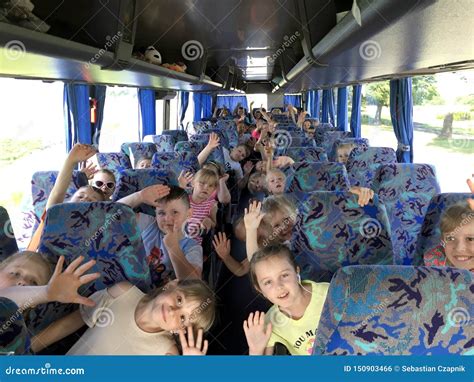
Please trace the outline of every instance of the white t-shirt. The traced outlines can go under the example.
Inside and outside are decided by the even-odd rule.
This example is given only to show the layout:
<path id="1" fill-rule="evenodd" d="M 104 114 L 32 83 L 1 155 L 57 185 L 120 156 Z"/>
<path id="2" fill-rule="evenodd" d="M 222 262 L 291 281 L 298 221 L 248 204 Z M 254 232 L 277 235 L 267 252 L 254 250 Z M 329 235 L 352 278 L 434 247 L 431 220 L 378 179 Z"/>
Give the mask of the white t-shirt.
<path id="1" fill-rule="evenodd" d="M 243 178 L 243 171 L 241 166 L 239 162 L 234 161 L 230 156 L 230 152 L 227 148 L 223 147 L 223 151 L 225 162 L 226 171 L 228 171 L 232 170 L 235 172 L 235 176 L 237 180 L 239 180 Z"/>

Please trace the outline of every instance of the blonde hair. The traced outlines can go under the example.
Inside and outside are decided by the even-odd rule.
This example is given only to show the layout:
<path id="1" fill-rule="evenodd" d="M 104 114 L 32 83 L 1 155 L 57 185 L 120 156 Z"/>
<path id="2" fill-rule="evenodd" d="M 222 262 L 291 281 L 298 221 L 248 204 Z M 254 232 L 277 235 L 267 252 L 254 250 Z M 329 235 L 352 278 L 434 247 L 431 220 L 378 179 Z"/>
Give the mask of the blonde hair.
<path id="1" fill-rule="evenodd" d="M 275 213 L 280 212 L 284 214 L 288 214 L 292 220 L 296 220 L 296 212 L 297 210 L 295 204 L 288 198 L 284 195 L 273 195 L 268 197 L 263 201 L 261 210 L 265 215 L 264 220 L 268 221 Z"/>
<path id="2" fill-rule="evenodd" d="M 207 184 L 210 186 L 217 187 L 219 180 L 218 176 L 214 170 L 208 169 L 202 168 L 202 169 L 198 171 L 195 175 L 194 180 L 198 182 L 202 182 Z"/>
<path id="3" fill-rule="evenodd" d="M 51 277 L 53 273 L 53 266 L 49 260 L 43 254 L 36 252 L 26 250 L 18 252 L 8 257 L 1 262 L 0 263 L 0 270 L 3 269 L 10 264 L 16 261 L 22 261 L 23 264 L 32 261 L 40 266 L 35 269 L 37 270 L 42 268 L 46 274 L 46 280 L 40 285 L 46 285 Z"/>
<path id="4" fill-rule="evenodd" d="M 270 175 L 281 175 L 285 180 L 286 178 L 286 174 L 281 170 L 277 168 L 273 168 L 269 170 L 268 170 L 266 174 L 266 178 L 267 180 Z"/>
<path id="5" fill-rule="evenodd" d="M 204 281 L 197 279 L 187 279 L 177 281 L 177 283 L 171 282 L 167 284 L 162 288 L 157 288 L 146 295 L 143 300 L 144 302 L 148 302 L 154 299 L 162 293 L 174 291 L 178 291 L 182 293 L 187 301 L 198 302 L 199 306 L 192 313 L 190 317 L 190 323 L 196 330 L 201 328 L 205 331 L 208 331 L 212 326 L 215 320 L 216 302 L 215 294 L 211 289 Z"/>

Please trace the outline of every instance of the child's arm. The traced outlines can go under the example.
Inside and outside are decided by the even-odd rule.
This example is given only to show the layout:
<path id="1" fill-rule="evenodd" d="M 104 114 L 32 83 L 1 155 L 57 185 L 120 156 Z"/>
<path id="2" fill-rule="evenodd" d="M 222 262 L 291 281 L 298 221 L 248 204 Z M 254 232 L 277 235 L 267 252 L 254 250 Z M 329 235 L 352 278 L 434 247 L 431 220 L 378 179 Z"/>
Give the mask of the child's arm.
<path id="1" fill-rule="evenodd" d="M 272 324 L 268 323 L 265 328 L 265 314 L 262 312 L 255 312 L 255 314 L 251 312 L 247 320 L 244 321 L 243 326 L 248 345 L 249 345 L 249 355 L 273 355 L 273 346 L 267 347 L 269 341 L 272 333 Z"/>
<path id="2" fill-rule="evenodd" d="M 211 133 L 209 137 L 209 139 L 208 143 L 204 149 L 199 153 L 198 158 L 198 162 L 201 167 L 205 162 L 213 150 L 220 145 L 220 143 L 219 136 L 215 133 Z"/>
<path id="3" fill-rule="evenodd" d="M 79 310 L 76 311 L 54 322 L 37 335 L 32 338 L 31 344 L 31 348 L 34 352 L 38 352 L 73 333 L 85 325 L 84 321 Z"/>
<path id="4" fill-rule="evenodd" d="M 81 286 L 99 278 L 101 273 L 85 274 L 88 271 L 95 265 L 96 261 L 92 260 L 80 265 L 84 259 L 83 255 L 77 258 L 63 271 L 64 259 L 62 255 L 59 259 L 54 272 L 48 284 L 43 286 L 16 286 L 0 290 L 0 296 L 8 298 L 15 302 L 21 310 L 27 308 L 41 304 L 55 301 L 63 303 L 75 303 L 90 306 L 94 306 L 94 302 L 90 299 L 79 295 L 77 291 Z"/>
<path id="5" fill-rule="evenodd" d="M 350 188 L 350 192 L 356 195 L 358 195 L 358 204 L 362 207 L 363 207 L 368 204 L 371 199 L 372 199 L 374 195 L 374 191 L 365 187 L 353 186 Z"/>
<path id="6" fill-rule="evenodd" d="M 169 186 L 161 185 L 157 185 L 149 186 L 140 191 L 136 192 L 121 199 L 118 202 L 126 205 L 132 208 L 136 208 L 143 203 L 155 207 L 157 206 L 157 200 L 158 200 L 169 194 Z"/>
<path id="7" fill-rule="evenodd" d="M 218 209 L 217 204 L 214 204 L 212 208 L 208 217 L 204 218 L 201 224 L 201 227 L 205 229 L 208 232 L 216 226 L 217 222 L 217 211 Z"/>
<path id="8" fill-rule="evenodd" d="M 225 174 L 225 175 L 220 178 L 219 177 L 219 182 L 217 190 L 217 198 L 219 202 L 225 205 L 230 203 L 231 201 L 231 195 L 226 183 L 226 182 L 229 178 L 229 174 Z"/>
<path id="9" fill-rule="evenodd" d="M 474 194 L 474 183 L 472 179 L 467 179 L 467 181 L 466 181 L 471 193 Z M 472 211 L 473 210 L 474 212 L 474 199 L 470 198 L 468 198 L 468 203 Z M 474 173 L 472 176 L 474 177 Z"/>
<path id="10" fill-rule="evenodd" d="M 63 203 L 66 195 L 67 190 L 71 181 L 73 172 L 75 167 L 78 163 L 83 162 L 95 155 L 97 151 L 93 146 L 82 144 L 76 144 L 69 153 L 63 166 L 59 173 L 53 188 L 48 198 L 46 209 L 47 210 L 52 206 L 58 204 Z"/>
<path id="11" fill-rule="evenodd" d="M 258 241 L 258 228 L 264 216 L 264 215 L 261 211 L 261 202 L 255 201 L 250 204 L 248 209 L 245 209 L 244 221 L 246 232 L 246 245 L 247 257 L 250 262 L 254 254 L 259 250 Z"/>
<path id="12" fill-rule="evenodd" d="M 271 117 L 267 114 L 267 112 L 263 110 L 263 105 L 261 105 L 260 111 L 263 117 L 267 122 L 271 121 Z"/>
<path id="13" fill-rule="evenodd" d="M 190 263 L 181 249 L 179 242 L 182 236 L 182 232 L 181 227 L 175 225 L 172 232 L 165 235 L 163 242 L 167 249 L 177 280 L 192 279 L 201 279 L 202 275 L 202 269 Z"/>
<path id="14" fill-rule="evenodd" d="M 245 259 L 239 263 L 230 254 L 231 249 L 230 245 L 230 241 L 227 237 L 225 233 L 221 232 L 215 235 L 213 241 L 213 245 L 215 250 L 217 254 L 221 259 L 230 271 L 235 275 L 239 277 L 243 276 L 249 272 L 249 263 L 248 259 Z"/>
<path id="15" fill-rule="evenodd" d="M 238 182 L 238 186 L 240 189 L 244 189 L 247 185 L 251 172 L 254 166 L 252 162 L 248 161 L 247 161 L 244 166 L 243 169 L 243 176 Z"/>

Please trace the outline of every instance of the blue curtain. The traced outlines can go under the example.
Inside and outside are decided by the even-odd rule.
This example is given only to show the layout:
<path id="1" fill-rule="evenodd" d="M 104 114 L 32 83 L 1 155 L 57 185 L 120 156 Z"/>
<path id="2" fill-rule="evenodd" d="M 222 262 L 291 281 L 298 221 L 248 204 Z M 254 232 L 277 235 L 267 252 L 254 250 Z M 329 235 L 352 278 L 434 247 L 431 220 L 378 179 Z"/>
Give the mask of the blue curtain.
<path id="1" fill-rule="evenodd" d="M 185 116 L 189 103 L 189 92 L 183 91 L 181 91 L 180 94 L 180 127 L 183 128 L 183 123 Z"/>
<path id="2" fill-rule="evenodd" d="M 324 91 L 323 89 L 322 100 L 322 115 L 321 122 L 324 123 L 331 123 L 334 127 L 335 123 L 334 97 L 333 90 L 331 89 L 325 89 Z"/>
<path id="3" fill-rule="evenodd" d="M 320 116 L 319 114 L 320 108 L 320 95 L 319 90 L 311 90 L 307 92 L 306 110 L 310 113 L 311 118 L 315 118 L 319 120 Z"/>
<path id="4" fill-rule="evenodd" d="M 354 138 L 361 138 L 361 108 L 362 94 L 361 89 L 362 91 L 362 85 L 354 85 L 353 87 L 352 102 L 351 119 L 350 123 L 350 127 L 352 134 Z"/>
<path id="5" fill-rule="evenodd" d="M 241 106 L 248 110 L 248 104 L 246 96 L 222 96 L 218 95 L 217 97 L 216 104 L 217 108 L 221 108 L 225 106 L 232 113 L 240 102 Z"/>
<path id="6" fill-rule="evenodd" d="M 337 105 L 337 126 L 338 130 L 343 131 L 348 131 L 348 96 L 347 87 L 338 88 Z"/>
<path id="7" fill-rule="evenodd" d="M 200 121 L 203 119 L 208 119 L 212 117 L 212 95 L 204 93 L 193 93 L 194 109 L 194 122 Z"/>
<path id="8" fill-rule="evenodd" d="M 413 163 L 413 114 L 412 91 L 412 82 L 411 78 L 401 78 L 403 79 L 391 80 L 390 83 L 390 108 L 391 118 L 398 144 L 397 153 L 397 160 L 401 163 Z"/>
<path id="9" fill-rule="evenodd" d="M 92 136 L 93 144 L 98 148 L 99 144 L 102 125 L 104 115 L 104 111 L 106 95 L 106 91 L 107 87 L 105 86 L 95 85 L 97 86 L 91 86 L 93 94 L 92 94 L 97 103 L 96 106 L 97 107 L 96 112 L 96 122 L 92 126 Z"/>
<path id="10" fill-rule="evenodd" d="M 285 110 L 288 104 L 290 104 L 294 106 L 294 107 L 301 108 L 302 102 L 302 96 L 300 95 L 293 95 L 285 94 L 284 97 L 284 104 Z"/>
<path id="11" fill-rule="evenodd" d="M 68 152 L 71 150 L 75 143 L 93 144 L 93 137 L 90 119 L 89 90 L 89 86 L 85 85 L 65 83 L 64 85 L 63 102 L 66 126 L 66 147 Z"/>
<path id="12" fill-rule="evenodd" d="M 141 139 L 147 135 L 156 135 L 156 110 L 155 95 L 155 91 L 150 89 L 138 89 L 138 97 L 140 108 L 141 114 L 142 128 L 142 132 Z"/>

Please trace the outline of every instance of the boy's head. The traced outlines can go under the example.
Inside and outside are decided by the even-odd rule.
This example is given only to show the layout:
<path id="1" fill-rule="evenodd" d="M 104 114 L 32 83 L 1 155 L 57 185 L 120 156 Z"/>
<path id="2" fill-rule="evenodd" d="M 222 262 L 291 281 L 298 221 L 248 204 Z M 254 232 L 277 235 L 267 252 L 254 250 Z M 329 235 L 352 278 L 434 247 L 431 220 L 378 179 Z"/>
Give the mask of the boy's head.
<path id="1" fill-rule="evenodd" d="M 137 159 L 135 168 L 138 169 L 142 169 L 151 168 L 152 158 L 149 156 L 142 156 L 144 157 L 140 157 Z"/>
<path id="2" fill-rule="evenodd" d="M 69 201 L 73 203 L 82 202 L 95 202 L 106 201 L 106 196 L 102 190 L 94 186 L 84 186 L 78 189 L 73 195 Z"/>
<path id="3" fill-rule="evenodd" d="M 281 170 L 277 169 L 272 169 L 267 172 L 266 177 L 266 187 L 269 193 L 274 195 L 281 194 L 285 193 L 286 176 Z"/>
<path id="4" fill-rule="evenodd" d="M 207 332 L 211 327 L 215 319 L 215 315 L 216 303 L 215 294 L 207 284 L 201 280 L 193 279 L 171 281 L 162 288 L 154 290 L 145 297 L 144 301 L 152 304 L 153 313 L 153 317 L 160 328 L 167 331 L 175 331 L 191 326 L 195 329 L 202 329 Z"/>
<path id="5" fill-rule="evenodd" d="M 447 263 L 453 267 L 474 271 L 474 212 L 466 202 L 450 206 L 442 215 L 440 223 L 440 228 L 442 236 L 442 243 L 444 247 Z"/>
<path id="6" fill-rule="evenodd" d="M 339 145 L 336 150 L 336 156 L 337 162 L 341 163 L 346 164 L 348 160 L 350 154 L 355 145 L 351 143 L 342 143 L 344 144 Z"/>
<path id="7" fill-rule="evenodd" d="M 174 227 L 179 227 L 179 230 L 185 224 L 186 220 L 192 216 L 192 209 L 190 208 L 189 197 L 185 190 L 176 186 L 170 186 L 169 194 L 157 201 L 156 214 L 156 219 L 159 229 L 166 234 L 173 231 Z"/>
<path id="8" fill-rule="evenodd" d="M 0 289 L 16 286 L 31 286 L 46 285 L 51 277 L 53 270 L 52 266 L 50 263 L 42 254 L 30 251 L 23 251 L 10 256 L 0 263 Z"/>
<path id="9" fill-rule="evenodd" d="M 249 192 L 253 194 L 264 191 L 265 187 L 265 174 L 261 172 L 256 172 L 251 175 L 250 176 L 248 182 L 248 186 Z"/>
<path id="10" fill-rule="evenodd" d="M 244 144 L 239 144 L 239 145 L 232 149 L 230 153 L 230 156 L 233 161 L 240 162 L 245 159 L 250 155 L 250 151 L 248 147 Z"/>
<path id="11" fill-rule="evenodd" d="M 107 169 L 101 169 L 95 173 L 92 182 L 93 186 L 99 189 L 103 192 L 105 196 L 105 200 L 110 199 L 112 195 L 115 190 L 116 185 L 116 181 L 113 172 Z"/>
<path id="12" fill-rule="evenodd" d="M 212 194 L 216 189 L 218 185 L 219 178 L 215 171 L 208 169 L 203 168 L 196 173 L 193 180 L 193 200 L 197 202 L 201 202 L 209 199 Z"/>

